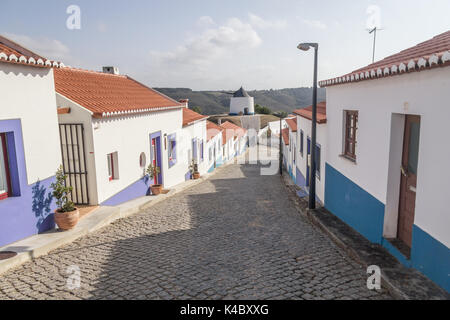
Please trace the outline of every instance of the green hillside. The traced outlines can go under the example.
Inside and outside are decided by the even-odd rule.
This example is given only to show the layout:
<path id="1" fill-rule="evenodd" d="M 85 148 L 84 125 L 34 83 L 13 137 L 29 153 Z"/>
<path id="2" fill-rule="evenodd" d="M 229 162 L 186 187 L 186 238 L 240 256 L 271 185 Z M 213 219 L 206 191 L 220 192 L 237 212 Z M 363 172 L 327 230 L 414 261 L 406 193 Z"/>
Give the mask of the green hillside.
<path id="1" fill-rule="evenodd" d="M 282 111 L 291 112 L 295 109 L 311 105 L 312 99 L 312 88 L 287 88 L 289 89 L 266 90 L 248 91 L 249 94 L 255 98 L 255 104 L 269 107 L 273 111 Z M 191 108 L 197 106 L 201 108 L 203 114 L 209 115 L 225 113 L 229 113 L 229 103 L 231 95 L 223 91 L 196 91 L 186 88 L 154 88 L 162 93 L 176 100 L 188 98 L 190 102 L 189 104 Z M 325 88 L 318 88 L 318 101 L 323 101 L 326 99 Z"/>

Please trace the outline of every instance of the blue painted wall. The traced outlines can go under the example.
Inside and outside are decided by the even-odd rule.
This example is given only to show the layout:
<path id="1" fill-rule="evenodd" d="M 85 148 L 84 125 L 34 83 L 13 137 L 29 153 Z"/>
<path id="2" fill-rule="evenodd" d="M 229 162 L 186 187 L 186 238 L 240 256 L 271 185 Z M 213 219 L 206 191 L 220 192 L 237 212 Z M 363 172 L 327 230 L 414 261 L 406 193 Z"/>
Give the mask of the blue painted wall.
<path id="1" fill-rule="evenodd" d="M 413 227 L 412 239 L 411 260 L 413 267 L 417 269 L 443 288 L 448 292 L 450 292 L 450 249 L 440 242 L 435 239 L 419 227 L 415 225 Z"/>
<path id="2" fill-rule="evenodd" d="M 300 170 L 296 167 L 296 184 L 301 187 L 305 187 L 306 185 L 306 180 L 304 176 L 302 174 Z"/>
<path id="3" fill-rule="evenodd" d="M 149 176 L 145 176 L 126 188 L 121 191 L 102 203 L 100 205 L 107 206 L 115 206 L 134 199 L 144 196 L 149 195 L 150 191 L 149 190 L 150 186 L 154 182 L 147 177 Z"/>
<path id="4" fill-rule="evenodd" d="M 331 166 L 327 162 L 326 165 L 325 208 L 331 212 L 360 233 L 372 242 L 382 244 L 385 205 L 360 187 Z"/>
<path id="5" fill-rule="evenodd" d="M 7 133 L 8 152 L 10 159 L 10 165 L 12 185 L 12 196 L 4 200 L 0 200 L 0 247 L 30 236 L 55 228 L 53 213 L 56 208 L 54 200 L 51 193 L 50 184 L 55 181 L 54 176 L 28 186 L 21 124 L 20 120 L 0 120 L 0 132 Z"/>

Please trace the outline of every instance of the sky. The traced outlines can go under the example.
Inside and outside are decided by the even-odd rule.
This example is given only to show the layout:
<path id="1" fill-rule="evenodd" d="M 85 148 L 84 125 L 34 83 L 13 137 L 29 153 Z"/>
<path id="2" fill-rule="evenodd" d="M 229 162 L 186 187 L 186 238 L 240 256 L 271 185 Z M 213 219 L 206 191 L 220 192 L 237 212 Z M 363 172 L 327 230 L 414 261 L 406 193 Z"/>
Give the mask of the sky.
<path id="1" fill-rule="evenodd" d="M 339 76 L 371 63 L 373 38 L 368 32 L 369 27 L 376 26 L 383 29 L 377 33 L 376 61 L 412 46 L 450 29 L 450 0 L 315 0 L 240 0 L 158 0 L 51 0 L 29 1 L 1 0 L 0 13 L 0 34 L 7 37 L 48 58 L 60 61 L 69 66 L 91 70 L 101 70 L 101 66 L 117 66 L 120 71 L 152 87 L 182 87 L 197 90 L 235 90 L 242 86 L 249 90 L 289 88 L 313 85 L 313 52 L 300 51 L 295 47 L 301 42 L 319 42 L 319 80 Z M 79 7 L 79 12 L 70 10 L 73 5 Z"/>

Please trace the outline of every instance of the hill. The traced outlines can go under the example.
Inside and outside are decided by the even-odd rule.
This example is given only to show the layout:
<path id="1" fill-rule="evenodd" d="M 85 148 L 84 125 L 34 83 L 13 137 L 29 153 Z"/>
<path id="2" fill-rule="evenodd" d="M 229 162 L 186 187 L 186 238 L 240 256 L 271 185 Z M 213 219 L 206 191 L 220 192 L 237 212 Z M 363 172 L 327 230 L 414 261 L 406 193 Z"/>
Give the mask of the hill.
<path id="1" fill-rule="evenodd" d="M 312 88 L 287 88 L 287 89 L 247 91 L 249 94 L 255 98 L 255 104 L 268 107 L 273 111 L 282 111 L 291 112 L 295 109 L 311 105 L 312 99 Z M 229 113 L 229 103 L 231 95 L 224 91 L 194 91 L 188 88 L 154 88 L 158 91 L 176 100 L 185 99 L 190 99 L 190 108 L 197 106 L 201 108 L 203 114 L 207 115 Z M 325 88 L 318 88 L 318 101 L 323 101 L 327 98 Z"/>

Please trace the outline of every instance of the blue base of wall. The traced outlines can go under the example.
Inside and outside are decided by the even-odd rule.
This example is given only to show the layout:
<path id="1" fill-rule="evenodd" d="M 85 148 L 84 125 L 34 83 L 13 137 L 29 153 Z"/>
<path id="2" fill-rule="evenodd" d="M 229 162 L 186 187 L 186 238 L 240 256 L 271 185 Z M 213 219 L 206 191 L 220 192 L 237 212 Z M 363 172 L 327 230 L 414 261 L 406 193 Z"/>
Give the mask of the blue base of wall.
<path id="1" fill-rule="evenodd" d="M 360 233 L 372 242 L 382 244 L 385 205 L 377 199 L 361 188 L 327 163 L 326 165 L 325 208 L 331 212 Z"/>
<path id="2" fill-rule="evenodd" d="M 298 185 L 300 187 L 306 187 L 306 179 L 302 174 L 298 168 L 296 166 L 296 185 Z"/>
<path id="3" fill-rule="evenodd" d="M 55 228 L 54 217 L 54 212 L 56 207 L 50 186 L 55 180 L 54 176 L 28 186 L 22 131 L 21 120 L 0 120 L 0 132 L 6 133 L 7 137 L 8 151 L 10 163 L 11 182 L 12 184 L 11 197 L 0 201 L 0 247 L 39 233 L 41 233 Z"/>
<path id="4" fill-rule="evenodd" d="M 450 292 L 450 249 L 440 242 L 435 239 L 419 227 L 414 224 L 413 228 L 411 256 L 412 266 L 424 274 L 447 291 Z"/>
<path id="5" fill-rule="evenodd" d="M 448 292 L 450 291 L 450 249 L 417 226 L 413 225 L 411 256 L 409 260 L 396 248 L 388 241 L 383 238 L 384 210 L 384 205 L 364 190 L 343 175 L 328 164 L 326 165 L 325 207 L 343 221 L 367 238 L 371 242 L 380 244 L 384 247 L 401 263 L 407 267 L 412 267 L 418 270 L 428 277 Z"/>
<path id="6" fill-rule="evenodd" d="M 147 175 L 146 177 L 142 178 L 128 187 L 124 189 L 118 193 L 102 203 L 100 205 L 107 206 L 115 206 L 128 201 L 144 196 L 149 195 L 150 180 Z"/>

